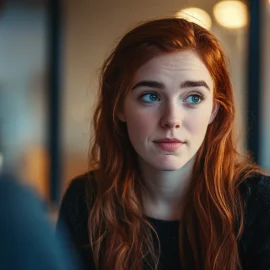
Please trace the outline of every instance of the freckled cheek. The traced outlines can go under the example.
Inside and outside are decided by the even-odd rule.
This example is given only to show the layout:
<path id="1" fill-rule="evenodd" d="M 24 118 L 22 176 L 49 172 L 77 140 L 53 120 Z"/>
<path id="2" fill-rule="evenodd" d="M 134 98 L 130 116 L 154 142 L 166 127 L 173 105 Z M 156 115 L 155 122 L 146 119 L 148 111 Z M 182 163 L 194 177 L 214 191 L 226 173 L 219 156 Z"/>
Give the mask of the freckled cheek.
<path id="1" fill-rule="evenodd" d="M 205 132 L 208 126 L 209 120 L 209 116 L 207 115 L 202 114 L 198 114 L 196 115 L 192 115 L 194 116 L 187 121 L 186 120 L 186 125 L 185 125 L 187 129 L 191 132 L 195 134 L 199 134 L 200 133 Z"/>
<path id="2" fill-rule="evenodd" d="M 128 131 L 130 138 L 132 141 L 141 139 L 145 139 L 151 135 L 154 129 L 155 124 L 155 120 L 153 118 L 146 115 L 141 115 L 138 113 L 130 115 L 127 115 L 127 125 Z"/>

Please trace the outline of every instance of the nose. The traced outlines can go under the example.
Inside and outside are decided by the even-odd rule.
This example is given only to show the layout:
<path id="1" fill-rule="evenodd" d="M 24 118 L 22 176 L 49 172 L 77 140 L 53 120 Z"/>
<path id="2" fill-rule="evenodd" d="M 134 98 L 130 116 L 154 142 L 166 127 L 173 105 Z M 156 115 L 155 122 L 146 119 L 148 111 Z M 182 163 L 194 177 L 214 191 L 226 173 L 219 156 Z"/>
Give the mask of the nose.
<path id="1" fill-rule="evenodd" d="M 182 113 L 180 111 L 180 105 L 178 104 L 167 104 L 166 107 L 163 108 L 162 115 L 160 120 L 160 124 L 162 128 L 167 129 L 174 129 L 180 128 L 181 124 L 181 117 Z"/>

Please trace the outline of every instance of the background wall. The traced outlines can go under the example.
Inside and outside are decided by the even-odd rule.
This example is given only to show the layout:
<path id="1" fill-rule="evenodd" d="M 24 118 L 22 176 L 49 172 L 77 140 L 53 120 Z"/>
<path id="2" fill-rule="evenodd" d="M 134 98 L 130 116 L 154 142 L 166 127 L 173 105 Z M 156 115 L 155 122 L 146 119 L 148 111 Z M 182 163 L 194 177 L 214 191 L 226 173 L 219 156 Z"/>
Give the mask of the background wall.
<path id="1" fill-rule="evenodd" d="M 117 0 L 112 4 L 104 0 L 100 1 L 96 0 L 90 1 L 78 1 L 68 0 L 65 9 L 64 56 L 64 69 L 63 73 L 64 87 L 64 139 L 65 145 L 64 149 L 67 164 L 74 163 L 74 156 L 76 156 L 80 170 L 86 169 L 85 157 L 87 152 L 89 133 L 89 125 L 92 115 L 92 110 L 96 96 L 99 68 L 106 56 L 117 43 L 123 34 L 143 20 L 171 16 L 181 9 L 187 7 L 187 4 L 203 8 L 211 14 L 213 5 L 217 1 L 188 1 L 164 0 L 132 1 Z M 245 103 L 246 98 L 245 91 L 246 45 L 247 29 L 235 30 L 230 31 L 215 24 L 214 19 L 212 29 L 221 41 L 226 52 L 230 60 L 230 69 L 235 92 L 235 97 L 237 104 L 237 129 L 241 137 L 239 144 L 239 148 L 243 149 L 245 144 L 245 121 L 243 121 L 246 114 Z M 69 178 L 77 173 L 77 168 L 76 172 L 71 171 L 67 173 Z"/>
<path id="2" fill-rule="evenodd" d="M 180 9 L 191 6 L 195 6 L 203 9 L 211 15 L 213 24 L 211 30 L 220 40 L 229 59 L 231 77 L 235 92 L 235 99 L 237 107 L 237 120 L 236 125 L 239 136 L 239 149 L 243 150 L 246 146 L 246 120 L 247 116 L 246 101 L 246 82 L 247 61 L 246 57 L 248 28 L 229 30 L 217 25 L 212 15 L 212 9 L 217 0 L 193 0 L 188 1 L 170 0 L 140 0 L 136 1 L 126 0 L 116 0 L 112 2 L 107 0 L 67 0 L 62 2 L 63 6 L 62 67 L 62 138 L 61 142 L 63 159 L 63 189 L 73 177 L 87 170 L 87 157 L 89 138 L 91 134 L 90 124 L 97 93 L 99 69 L 103 61 L 125 32 L 135 26 L 141 21 L 173 15 Z M 47 69 L 47 24 L 46 1 L 32 1 L 10 1 L 0 13 L 0 136 L 0 152 L 4 153 L 4 159 L 10 163 L 17 171 L 31 182 L 42 196 L 47 196 L 48 190 L 47 163 L 48 159 L 46 150 L 47 140 L 47 106 L 46 95 L 47 87 L 46 83 Z M 269 89 L 270 78 L 267 72 L 270 67 L 270 54 L 268 49 L 270 45 L 270 6 L 265 3 L 262 16 L 264 45 L 263 50 L 263 92 L 261 105 L 263 123 L 262 130 L 260 164 L 270 171 L 270 107 L 270 93 Z"/>
<path id="3" fill-rule="evenodd" d="M 46 173 L 46 120 L 47 116 L 46 105 L 46 47 L 47 43 L 46 26 L 46 13 L 44 4 L 37 1 L 32 3 L 25 3 L 22 1 L 7 1 L 9 2 L 0 9 L 0 153 L 3 153 L 5 163 L 12 167 L 13 172 L 18 174 L 23 178 L 27 178 L 29 183 L 35 186 L 35 187 L 42 196 L 47 196 L 47 191 L 48 179 Z"/>
<path id="4" fill-rule="evenodd" d="M 262 24 L 262 45 L 263 43 L 262 50 L 262 85 L 261 108 L 262 122 L 261 133 L 261 137 L 260 150 L 261 148 L 260 162 L 261 166 L 270 171 L 270 78 L 269 74 L 270 70 L 270 50 L 269 52 L 270 44 L 270 0 L 268 5 L 266 0 L 263 7 L 261 20 Z M 253 90 L 256 91 L 256 89 Z"/>

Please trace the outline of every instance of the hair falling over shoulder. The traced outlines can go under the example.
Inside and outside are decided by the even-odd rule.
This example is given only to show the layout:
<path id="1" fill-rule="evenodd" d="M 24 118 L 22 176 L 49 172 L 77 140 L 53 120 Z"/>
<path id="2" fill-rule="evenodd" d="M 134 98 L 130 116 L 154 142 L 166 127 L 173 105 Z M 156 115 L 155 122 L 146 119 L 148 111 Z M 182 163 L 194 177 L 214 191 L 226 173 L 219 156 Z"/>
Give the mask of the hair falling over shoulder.
<path id="1" fill-rule="evenodd" d="M 243 228 L 243 205 L 238 189 L 239 184 L 250 175 L 258 171 L 258 167 L 252 164 L 249 158 L 237 153 L 233 131 L 235 112 L 233 101 L 233 92 L 224 55 L 219 43 L 212 33 L 197 25 L 184 19 L 168 18 L 148 22 L 140 25 L 126 34 L 105 62 L 101 71 L 99 95 L 93 125 L 95 135 L 90 152 L 90 167 L 95 169 L 95 181 L 97 189 L 97 194 L 93 203 L 88 221 L 90 240 L 97 269 L 102 270 L 114 269 L 119 270 L 135 270 L 142 269 L 147 263 L 149 269 L 158 269 L 158 262 L 159 254 L 154 250 L 152 237 L 157 237 L 154 230 L 144 217 L 140 191 L 140 177 L 135 151 L 132 147 L 128 137 L 126 126 L 116 116 L 121 110 L 124 98 L 130 89 L 133 76 L 140 66 L 159 54 L 187 50 L 195 50 L 204 62 L 214 80 L 214 98 L 220 105 L 220 109 L 213 123 L 209 125 L 205 139 L 199 150 L 193 170 L 192 185 L 188 195 L 189 201 L 179 228 L 179 241 L 181 262 L 183 269 L 218 270 L 232 270 L 241 269 L 237 246 L 237 241 L 241 235 Z"/>

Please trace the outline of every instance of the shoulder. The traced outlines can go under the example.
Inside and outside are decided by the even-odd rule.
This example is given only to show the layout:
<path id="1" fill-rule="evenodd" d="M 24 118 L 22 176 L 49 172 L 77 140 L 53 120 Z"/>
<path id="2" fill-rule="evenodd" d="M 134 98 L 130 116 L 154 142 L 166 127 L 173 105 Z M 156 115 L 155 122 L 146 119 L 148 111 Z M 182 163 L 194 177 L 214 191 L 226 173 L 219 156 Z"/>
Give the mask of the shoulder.
<path id="1" fill-rule="evenodd" d="M 85 203 L 88 199 L 88 195 L 94 195 L 96 192 L 95 171 L 90 171 L 86 173 L 78 176 L 73 179 L 72 179 L 67 188 L 62 199 L 62 204 L 72 204 L 74 207 L 74 203 L 78 206 L 77 204 L 81 204 Z"/>
<path id="2" fill-rule="evenodd" d="M 69 251 L 63 248 L 62 240 L 55 237 L 53 229 L 48 219 L 47 212 L 45 208 L 45 204 L 34 191 L 30 187 L 25 185 L 13 175 L 0 173 L 0 214 L 1 218 L 0 227 L 0 253 L 5 255 L 0 258 L 0 269 L 71 269 L 75 269 L 72 256 Z M 48 260 L 44 260 L 44 257 L 51 258 Z"/>
<path id="3" fill-rule="evenodd" d="M 246 179 L 240 184 L 240 191 L 244 197 L 245 200 L 248 200 L 254 198 L 260 197 L 270 192 L 270 177 L 269 175 L 257 173 L 250 176 Z"/>
<path id="4" fill-rule="evenodd" d="M 85 174 L 79 176 L 73 179 L 69 184 L 65 192 L 61 201 L 57 226 L 58 231 L 63 227 L 67 230 L 70 236 L 73 240 L 79 244 L 82 244 L 87 238 L 87 225 L 89 213 L 89 206 L 88 199 L 89 191 L 93 192 L 95 191 L 95 187 L 94 172 L 92 171 Z"/>
<path id="5" fill-rule="evenodd" d="M 245 211 L 247 218 L 246 223 L 252 223 L 262 213 L 269 212 L 270 206 L 270 176 L 263 174 L 254 174 L 242 182 L 239 188 L 241 194 L 244 201 Z"/>
<path id="6" fill-rule="evenodd" d="M 93 177 L 92 174 L 94 173 L 91 172 L 78 176 L 71 181 L 68 186 L 62 198 L 61 203 L 61 209 L 64 209 L 63 208 L 67 211 L 72 210 L 73 213 L 76 212 L 86 205 L 86 198 L 87 184 L 90 183 Z"/>
<path id="7" fill-rule="evenodd" d="M 240 184 L 240 189 L 244 202 L 244 229 L 241 241 L 241 243 L 243 250 L 243 259 L 247 265 L 253 266 L 249 269 L 270 269 L 270 259 L 269 255 L 270 251 L 270 177 L 262 174 L 257 174 L 248 178 Z"/>
<path id="8" fill-rule="evenodd" d="M 71 180 L 65 192 L 64 196 L 68 195 L 67 194 L 71 196 L 74 194 L 76 194 L 81 192 L 84 190 L 85 190 L 87 183 L 92 182 L 93 182 L 94 177 L 94 173 L 95 172 L 91 171 L 84 174 L 78 176 Z"/>

